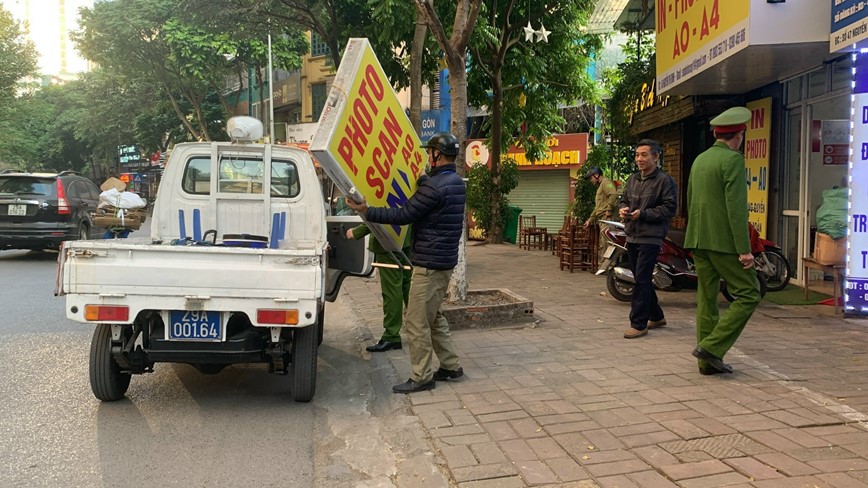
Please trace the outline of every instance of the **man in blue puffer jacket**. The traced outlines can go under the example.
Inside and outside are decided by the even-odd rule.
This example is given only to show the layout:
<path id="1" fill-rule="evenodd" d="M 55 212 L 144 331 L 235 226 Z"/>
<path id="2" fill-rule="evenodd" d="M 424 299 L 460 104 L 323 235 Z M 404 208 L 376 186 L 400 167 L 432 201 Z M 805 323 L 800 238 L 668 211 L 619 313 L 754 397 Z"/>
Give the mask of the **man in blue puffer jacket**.
<path id="1" fill-rule="evenodd" d="M 369 222 L 402 225 L 413 224 L 411 261 L 414 266 L 404 328 L 409 344 L 412 373 L 408 381 L 393 387 L 394 393 L 409 393 L 433 389 L 437 380 L 457 379 L 464 375 L 450 333 L 448 323 L 440 310 L 454 268 L 457 263 L 459 241 L 463 231 L 466 194 L 464 182 L 456 172 L 455 159 L 459 151 L 458 140 L 450 133 L 437 133 L 423 146 L 427 149 L 431 172 L 419 178 L 417 190 L 403 206 L 395 208 L 368 207 L 364 201 L 358 204 L 347 198 L 347 204 Z M 435 373 L 432 369 L 434 352 L 438 357 L 441 366 Z"/>

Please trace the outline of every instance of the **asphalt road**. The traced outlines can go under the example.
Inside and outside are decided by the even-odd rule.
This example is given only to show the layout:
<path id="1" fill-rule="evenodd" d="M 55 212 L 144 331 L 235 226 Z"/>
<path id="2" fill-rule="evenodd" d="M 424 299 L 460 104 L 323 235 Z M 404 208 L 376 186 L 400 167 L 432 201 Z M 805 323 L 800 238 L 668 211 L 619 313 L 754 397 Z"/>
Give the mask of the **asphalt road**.
<path id="1" fill-rule="evenodd" d="M 268 374 L 266 365 L 234 365 L 215 375 L 204 375 L 187 365 L 158 363 L 154 374 L 134 376 L 125 400 L 104 404 L 93 398 L 88 381 L 88 355 L 93 327 L 65 319 L 63 297 L 53 297 L 57 253 L 2 251 L 0 255 L 0 311 L 0 467 L 0 487 L 184 486 L 191 487 L 419 486 L 399 480 L 422 476 L 426 486 L 442 486 L 415 417 L 406 415 L 406 404 L 388 391 L 394 372 L 386 360 L 360 352 L 371 333 L 355 324 L 352 312 L 339 301 L 327 306 L 325 342 L 321 345 L 317 396 L 309 404 L 293 403 L 290 393 L 290 378 Z"/>

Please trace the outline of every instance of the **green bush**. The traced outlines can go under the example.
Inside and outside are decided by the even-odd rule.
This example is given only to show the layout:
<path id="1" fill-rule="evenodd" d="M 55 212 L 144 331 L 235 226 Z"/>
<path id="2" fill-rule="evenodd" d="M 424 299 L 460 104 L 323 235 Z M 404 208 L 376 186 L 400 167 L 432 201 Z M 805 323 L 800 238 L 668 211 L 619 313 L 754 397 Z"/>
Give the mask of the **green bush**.
<path id="1" fill-rule="evenodd" d="M 503 229 L 507 223 L 509 201 L 507 197 L 508 193 L 518 185 L 518 167 L 514 159 L 504 159 L 499 166 L 499 174 L 496 182 L 495 177 L 485 164 L 479 164 L 472 166 L 468 172 L 467 199 L 467 207 L 471 210 L 478 225 L 488 233 L 492 230 L 494 223 L 491 202 L 497 198 L 499 209 L 498 229 Z"/>

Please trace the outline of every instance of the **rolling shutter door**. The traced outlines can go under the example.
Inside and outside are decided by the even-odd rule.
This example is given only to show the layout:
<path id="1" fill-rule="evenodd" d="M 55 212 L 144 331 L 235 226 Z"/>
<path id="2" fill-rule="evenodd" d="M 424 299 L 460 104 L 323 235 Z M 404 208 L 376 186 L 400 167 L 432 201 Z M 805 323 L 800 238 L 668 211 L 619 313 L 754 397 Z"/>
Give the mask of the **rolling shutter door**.
<path id="1" fill-rule="evenodd" d="M 549 233 L 555 233 L 563 226 L 563 218 L 569 207 L 569 187 L 570 181 L 569 170 L 540 170 L 536 171 L 519 171 L 518 186 L 507 195 L 511 205 L 522 208 L 521 216 L 536 216 L 537 227 L 546 227 Z"/>

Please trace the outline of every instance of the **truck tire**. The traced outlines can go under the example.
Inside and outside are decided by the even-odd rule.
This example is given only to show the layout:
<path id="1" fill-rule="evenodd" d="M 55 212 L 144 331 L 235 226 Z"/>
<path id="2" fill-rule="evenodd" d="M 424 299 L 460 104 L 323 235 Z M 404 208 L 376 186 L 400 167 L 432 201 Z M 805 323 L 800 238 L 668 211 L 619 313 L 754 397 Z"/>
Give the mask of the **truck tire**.
<path id="1" fill-rule="evenodd" d="M 102 401 L 116 401 L 123 398 L 128 389 L 131 378 L 130 374 L 121 372 L 121 369 L 111 354 L 112 340 L 111 324 L 98 324 L 93 335 L 90 352 L 89 373 L 91 387 L 95 397 Z"/>
<path id="2" fill-rule="evenodd" d="M 318 337 L 318 327 L 314 325 L 296 329 L 293 332 L 292 352 L 293 376 L 292 394 L 295 402 L 309 402 L 314 396 L 316 384 Z"/>
<path id="3" fill-rule="evenodd" d="M 324 324 L 325 304 L 322 304 L 319 308 L 317 323 L 316 323 L 318 339 L 317 340 L 317 344 L 318 346 L 322 344 L 324 337 Z"/>

